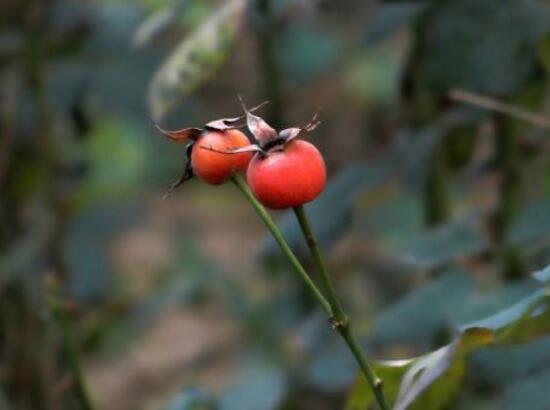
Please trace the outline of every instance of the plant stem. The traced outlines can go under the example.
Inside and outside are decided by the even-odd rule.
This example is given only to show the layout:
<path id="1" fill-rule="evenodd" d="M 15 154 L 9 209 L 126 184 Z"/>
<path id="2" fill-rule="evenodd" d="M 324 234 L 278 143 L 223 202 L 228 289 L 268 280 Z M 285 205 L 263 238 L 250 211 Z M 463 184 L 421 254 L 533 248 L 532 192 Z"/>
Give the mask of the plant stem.
<path id="1" fill-rule="evenodd" d="M 353 332 L 350 321 L 343 309 L 329 273 L 320 248 L 314 235 L 307 217 L 304 207 L 301 205 L 294 208 L 294 211 L 314 260 L 322 283 L 333 312 L 331 319 L 333 326 L 341 335 L 350 349 L 358 363 L 375 395 L 379 405 L 382 410 L 389 409 L 382 390 L 383 384 L 382 380 L 378 377 L 368 363 L 364 352 L 357 340 Z"/>
<path id="2" fill-rule="evenodd" d="M 313 254 L 320 270 L 322 281 L 328 296 L 328 301 L 323 295 L 311 279 L 291 249 L 278 228 L 263 206 L 258 202 L 241 176 L 236 173 L 232 180 L 252 205 L 273 236 L 283 252 L 308 288 L 327 313 L 333 326 L 340 334 L 356 359 L 375 395 L 381 409 L 385 410 L 389 409 L 382 391 L 383 382 L 375 373 L 368 363 L 362 350 L 353 333 L 348 319 L 342 308 L 327 270 L 323 261 L 322 255 L 310 228 L 304 211 L 302 207 L 294 208 L 303 229 Z"/>
<path id="3" fill-rule="evenodd" d="M 52 300 L 49 304 L 61 330 L 61 335 L 66 356 L 71 373 L 74 392 L 83 410 L 93 410 L 93 405 L 88 392 L 80 364 L 76 347 L 70 330 L 70 326 L 63 307 L 56 301 Z"/>
<path id="4" fill-rule="evenodd" d="M 336 323 L 347 323 L 348 319 L 342 307 L 333 284 L 320 249 L 309 223 L 304 207 L 301 204 L 300 206 L 293 208 L 308 246 L 311 252 L 317 268 L 322 286 L 325 292 L 328 301 L 332 308 L 333 315 L 332 318 Z"/>
<path id="5" fill-rule="evenodd" d="M 255 209 L 257 213 L 269 230 L 283 252 L 289 260 L 291 264 L 307 287 L 315 298 L 321 305 L 328 315 L 332 317 L 333 313 L 331 305 L 325 298 L 311 279 L 291 249 L 278 228 L 263 206 L 256 200 L 246 183 L 240 175 L 236 174 L 232 179 L 236 185 Z"/>

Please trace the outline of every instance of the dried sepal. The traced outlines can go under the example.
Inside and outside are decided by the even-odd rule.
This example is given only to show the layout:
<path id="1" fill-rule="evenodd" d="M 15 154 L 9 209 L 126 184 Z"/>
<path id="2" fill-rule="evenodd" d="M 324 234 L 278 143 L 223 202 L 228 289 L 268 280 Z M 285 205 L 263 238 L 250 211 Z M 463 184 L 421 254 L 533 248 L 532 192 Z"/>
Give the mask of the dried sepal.
<path id="1" fill-rule="evenodd" d="M 204 127 L 209 130 L 221 131 L 225 131 L 225 130 L 237 128 L 235 125 L 240 121 L 243 120 L 243 116 L 232 118 L 225 118 L 212 121 L 208 122 Z"/>
<path id="2" fill-rule="evenodd" d="M 245 125 L 236 125 L 245 118 L 245 114 L 237 117 L 231 118 L 223 118 L 208 122 L 205 126 L 205 129 L 220 131 L 223 131 L 231 129 L 240 128 Z M 260 104 L 247 111 L 249 112 L 253 112 L 257 110 L 269 102 L 265 101 Z"/>
<path id="3" fill-rule="evenodd" d="M 172 131 L 166 130 L 160 127 L 157 123 L 153 121 L 153 124 L 157 130 L 170 139 L 174 141 L 179 142 L 194 141 L 202 134 L 203 130 L 198 128 L 186 128 Z"/>
<path id="4" fill-rule="evenodd" d="M 252 112 L 265 104 L 265 102 L 254 108 L 249 110 L 240 96 L 238 96 L 239 100 L 244 111 L 246 116 L 246 120 L 247 126 L 249 130 L 253 135 L 256 141 L 262 146 L 277 138 L 277 132 L 264 120 L 260 117 L 252 114 Z"/>
<path id="5" fill-rule="evenodd" d="M 318 114 L 319 113 L 315 113 L 311 121 L 306 125 L 302 127 L 294 127 L 285 129 L 279 132 L 278 137 L 286 143 L 294 139 L 299 136 L 303 132 L 310 132 L 317 128 L 321 121 L 317 120 Z"/>
<path id="6" fill-rule="evenodd" d="M 193 170 L 191 164 L 191 156 L 194 145 L 194 141 L 186 147 L 186 162 L 184 170 L 180 177 L 176 181 L 169 185 L 166 192 L 162 198 L 165 199 L 176 189 L 187 181 L 194 177 Z"/>
<path id="7" fill-rule="evenodd" d="M 256 152 L 265 153 L 265 152 L 261 147 L 256 144 L 252 144 L 244 147 L 231 149 L 223 150 L 216 149 L 211 146 L 199 146 L 200 149 L 202 149 L 213 152 L 222 154 L 226 154 L 230 155 L 242 153 L 252 152 Z"/>

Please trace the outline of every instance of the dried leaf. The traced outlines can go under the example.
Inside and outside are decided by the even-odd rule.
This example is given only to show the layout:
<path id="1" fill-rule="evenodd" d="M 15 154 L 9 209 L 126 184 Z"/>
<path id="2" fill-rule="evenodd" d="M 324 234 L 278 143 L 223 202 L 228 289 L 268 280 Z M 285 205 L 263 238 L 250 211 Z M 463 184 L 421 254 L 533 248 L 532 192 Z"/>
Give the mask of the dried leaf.
<path id="1" fill-rule="evenodd" d="M 215 13 L 195 32 L 183 40 L 173 53 L 155 74 L 149 90 L 149 103 L 154 119 L 160 118 L 165 114 L 179 101 L 192 92 L 210 78 L 223 63 L 233 43 L 241 21 L 246 0 L 230 0 Z"/>

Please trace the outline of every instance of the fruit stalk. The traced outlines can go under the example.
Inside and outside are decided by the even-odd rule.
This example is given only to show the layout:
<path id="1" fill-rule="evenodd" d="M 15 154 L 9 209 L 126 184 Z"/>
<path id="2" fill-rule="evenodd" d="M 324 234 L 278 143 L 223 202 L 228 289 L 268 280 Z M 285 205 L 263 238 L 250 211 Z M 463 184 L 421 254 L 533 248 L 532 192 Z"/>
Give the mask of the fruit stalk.
<path id="1" fill-rule="evenodd" d="M 313 233 L 303 205 L 293 208 L 315 263 L 320 279 L 333 313 L 330 319 L 333 326 L 340 334 L 345 341 L 354 356 L 374 393 L 380 407 L 383 410 L 389 409 L 383 391 L 383 382 L 376 374 L 372 368 L 368 363 L 365 353 L 355 337 L 349 318 L 344 311 L 329 273 L 321 250 Z"/>
<path id="2" fill-rule="evenodd" d="M 325 268 L 323 276 L 327 276 L 322 281 L 331 288 L 327 292 L 329 299 L 325 298 L 311 279 L 293 252 L 280 231 L 264 207 L 258 202 L 241 176 L 237 174 L 231 178 L 235 184 L 254 208 L 275 239 L 281 249 L 314 297 L 318 301 L 329 317 L 334 328 L 337 329 L 357 361 L 374 393 L 381 409 L 385 410 L 389 409 L 382 391 L 382 380 L 378 378 L 368 363 L 362 350 L 354 335 L 349 322 L 340 304 L 328 273 Z M 311 229 L 308 229 L 310 237 L 318 255 L 320 263 L 324 263 Z M 308 223 L 303 212 L 304 221 Z M 297 214 L 300 212 L 295 208 Z"/>
<path id="3" fill-rule="evenodd" d="M 322 294 L 307 273 L 291 249 L 280 231 L 263 206 L 258 202 L 241 176 L 237 174 L 232 177 L 233 181 L 246 198 L 252 205 L 272 235 L 287 258 L 306 286 L 328 315 L 333 316 L 332 308 L 330 304 Z"/>

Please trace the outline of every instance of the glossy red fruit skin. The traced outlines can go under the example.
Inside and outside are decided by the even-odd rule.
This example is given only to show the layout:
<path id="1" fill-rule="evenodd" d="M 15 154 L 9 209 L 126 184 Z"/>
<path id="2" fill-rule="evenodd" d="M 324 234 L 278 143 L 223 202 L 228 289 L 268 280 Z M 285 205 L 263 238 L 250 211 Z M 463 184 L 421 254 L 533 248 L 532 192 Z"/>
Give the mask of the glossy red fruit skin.
<path id="1" fill-rule="evenodd" d="M 245 171 L 252 157 L 252 153 L 226 154 L 218 152 L 214 152 L 203 148 L 211 148 L 218 151 L 229 151 L 232 149 L 244 147 L 250 145 L 250 142 L 244 133 L 238 130 L 232 129 L 223 131 L 205 131 L 196 141 L 191 154 L 191 166 L 195 175 L 203 181 L 209 184 L 216 185 L 224 183 L 231 177 L 234 172 Z"/>
<path id="2" fill-rule="evenodd" d="M 326 184 L 326 168 L 322 155 L 311 143 L 301 140 L 294 140 L 286 145 L 283 151 L 270 153 L 266 156 L 256 155 L 251 161 L 247 170 L 247 181 L 255 197 L 266 207 L 272 209 L 284 209 L 298 206 L 314 200 L 323 190 Z"/>

